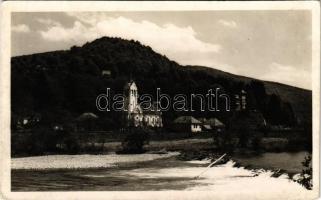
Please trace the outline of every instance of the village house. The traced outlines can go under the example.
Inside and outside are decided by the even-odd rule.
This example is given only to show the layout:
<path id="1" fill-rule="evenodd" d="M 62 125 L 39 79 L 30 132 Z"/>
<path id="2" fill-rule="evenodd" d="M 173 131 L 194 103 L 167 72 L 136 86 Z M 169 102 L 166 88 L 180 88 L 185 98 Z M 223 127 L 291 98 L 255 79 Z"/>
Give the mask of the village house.
<path id="1" fill-rule="evenodd" d="M 202 122 L 198 120 L 191 116 L 181 116 L 177 118 L 176 118 L 173 123 L 173 128 L 174 130 L 182 132 L 182 131 L 189 132 L 194 132 L 192 133 L 201 132 L 202 130 Z"/>
<path id="2" fill-rule="evenodd" d="M 225 125 L 221 121 L 216 118 L 208 118 L 210 119 L 203 118 L 199 118 L 201 119 L 197 119 L 202 122 L 202 127 L 204 131 L 212 131 L 221 132 L 225 129 Z"/>
<path id="3" fill-rule="evenodd" d="M 96 122 L 98 118 L 99 117 L 95 114 L 90 112 L 89 112 L 82 113 L 82 114 L 76 118 L 75 123 L 76 121 L 75 127 L 77 131 L 94 131 L 92 130 L 96 129 Z"/>
<path id="4" fill-rule="evenodd" d="M 162 112 L 157 109 L 157 103 L 159 102 L 153 102 L 151 106 L 147 109 L 142 109 L 138 101 L 138 90 L 137 86 L 134 81 L 130 81 L 125 85 L 124 90 L 124 94 L 126 98 L 125 109 L 125 118 L 126 124 L 127 126 L 140 127 L 146 127 L 159 128 L 163 127 L 162 116 Z"/>
<path id="5" fill-rule="evenodd" d="M 12 121 L 12 122 L 14 129 L 22 130 L 23 129 L 30 127 L 32 127 L 39 123 L 42 117 L 39 113 L 31 113 L 31 114 L 23 116 L 18 116 L 13 114 Z"/>

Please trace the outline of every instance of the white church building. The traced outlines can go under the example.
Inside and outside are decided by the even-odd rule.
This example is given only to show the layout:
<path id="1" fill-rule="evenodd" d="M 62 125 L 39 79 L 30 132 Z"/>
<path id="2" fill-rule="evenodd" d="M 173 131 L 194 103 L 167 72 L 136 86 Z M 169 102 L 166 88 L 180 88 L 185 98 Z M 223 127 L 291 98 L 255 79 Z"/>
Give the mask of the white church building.
<path id="1" fill-rule="evenodd" d="M 146 109 L 143 110 L 138 101 L 138 90 L 137 86 L 134 81 L 130 81 L 125 85 L 124 89 L 124 93 L 126 97 L 125 118 L 127 125 L 127 126 L 142 127 L 149 127 L 158 128 L 163 127 L 162 116 L 162 112 L 158 110 L 157 109 L 157 102 L 153 103 L 150 108 Z"/>

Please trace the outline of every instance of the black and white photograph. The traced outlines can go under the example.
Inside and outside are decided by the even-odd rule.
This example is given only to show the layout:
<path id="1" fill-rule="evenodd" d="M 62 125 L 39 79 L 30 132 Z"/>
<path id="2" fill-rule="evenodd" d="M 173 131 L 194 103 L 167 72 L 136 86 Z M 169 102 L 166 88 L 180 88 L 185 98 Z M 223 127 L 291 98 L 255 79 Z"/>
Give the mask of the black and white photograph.
<path id="1" fill-rule="evenodd" d="M 89 195 L 81 197 L 81 192 L 104 192 L 100 199 L 160 199 L 172 191 L 180 199 L 306 199 L 316 199 L 319 192 L 320 50 L 320 21 L 319 2 L 307 2 L 301 4 L 276 2 L 265 3 L 249 2 L 249 8 L 236 2 L 99 2 L 92 2 L 93 10 L 88 3 L 54 2 L 54 10 L 40 9 L 40 5 L 45 8 L 46 2 L 38 2 L 34 8 L 9 6 L 16 5 L 12 2 L 1 8 L 7 13 L 3 21 L 9 29 L 2 30 L 7 52 L 2 52 L 3 64 L 1 72 L 2 85 L 0 94 L 7 99 L 0 104 L 3 111 L 1 115 L 2 130 L 7 130 L 1 140 L 2 167 L 2 178 L 10 173 L 7 183 L 2 182 L 1 192 L 5 199 L 35 198 L 62 199 L 66 192 L 73 199 L 96 199 Z"/>

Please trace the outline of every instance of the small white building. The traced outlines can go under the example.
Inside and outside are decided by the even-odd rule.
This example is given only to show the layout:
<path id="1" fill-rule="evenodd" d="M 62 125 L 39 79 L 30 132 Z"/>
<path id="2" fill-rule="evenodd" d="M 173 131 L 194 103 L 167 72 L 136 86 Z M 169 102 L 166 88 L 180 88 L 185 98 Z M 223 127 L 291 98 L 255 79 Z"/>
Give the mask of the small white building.
<path id="1" fill-rule="evenodd" d="M 109 77 L 111 76 L 111 71 L 109 70 L 102 70 L 102 73 L 101 71 L 102 76 Z"/>

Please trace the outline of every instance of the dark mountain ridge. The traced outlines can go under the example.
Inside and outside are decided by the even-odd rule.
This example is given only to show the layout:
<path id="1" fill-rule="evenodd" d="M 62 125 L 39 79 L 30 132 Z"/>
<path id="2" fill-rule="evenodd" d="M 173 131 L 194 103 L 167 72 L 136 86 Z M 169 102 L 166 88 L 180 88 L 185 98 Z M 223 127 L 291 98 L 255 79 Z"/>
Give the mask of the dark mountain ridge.
<path id="1" fill-rule="evenodd" d="M 220 76 L 225 77 L 229 77 L 235 81 L 241 81 L 247 84 L 254 80 L 263 81 L 267 94 L 274 94 L 279 96 L 285 101 L 290 102 L 296 114 L 302 120 L 307 119 L 311 119 L 312 110 L 312 91 L 305 89 L 280 83 L 276 82 L 268 81 L 261 80 L 244 76 L 238 75 L 207 67 L 201 66 L 185 66 L 192 70 L 196 71 L 198 70 L 205 71 L 215 77 L 219 77 Z"/>
<path id="2" fill-rule="evenodd" d="M 261 111 L 267 119 L 273 119 L 276 115 L 281 117 L 277 120 L 269 120 L 273 124 L 293 124 L 290 119 L 295 117 L 297 122 L 310 124 L 312 116 L 312 92 L 308 90 L 273 82 L 259 80 L 247 77 L 236 75 L 211 68 L 200 66 L 182 66 L 163 55 L 158 54 L 151 48 L 137 41 L 118 38 L 103 37 L 80 47 L 73 46 L 70 50 L 49 52 L 15 57 L 11 59 L 12 79 L 12 111 L 14 116 L 22 116 L 31 113 L 40 113 L 44 115 L 55 112 L 61 119 L 79 115 L 83 112 L 97 112 L 95 105 L 95 100 L 98 94 L 105 92 L 107 87 L 112 88 L 112 93 L 122 93 L 123 85 L 132 77 L 137 83 L 140 93 L 150 93 L 154 94 L 157 87 L 161 88 L 162 92 L 172 95 L 179 93 L 185 94 L 196 93 L 204 93 L 210 88 L 219 87 L 232 96 L 238 93 L 241 89 L 246 88 L 252 96 L 250 106 Z M 229 114 L 204 112 L 206 113 L 195 112 L 194 115 L 207 117 L 214 115 L 224 120 L 228 118 Z M 171 111 L 166 115 L 170 121 L 179 114 Z M 110 77 L 102 76 L 102 70 L 109 70 L 111 73 Z M 109 113 L 98 113 L 104 118 L 111 118 Z M 283 113 L 288 113 L 284 117 Z M 293 117 L 288 116 L 293 114 Z"/>

